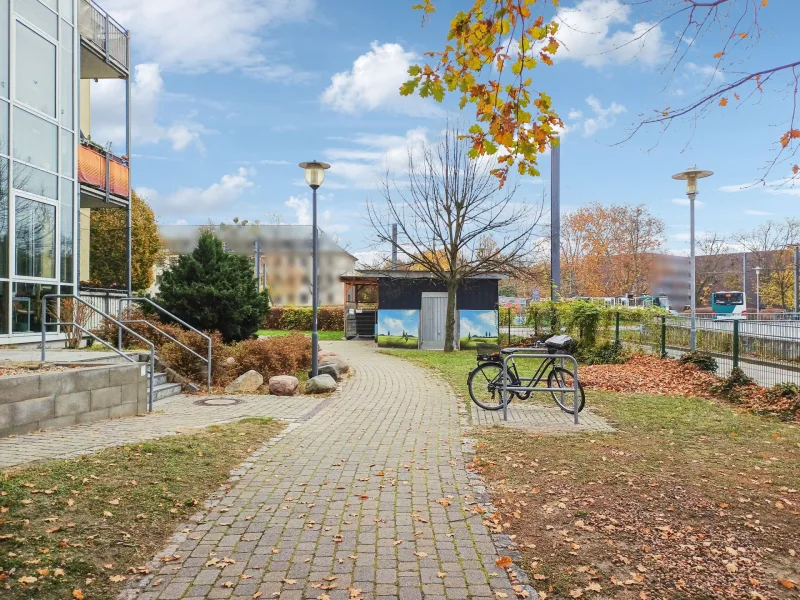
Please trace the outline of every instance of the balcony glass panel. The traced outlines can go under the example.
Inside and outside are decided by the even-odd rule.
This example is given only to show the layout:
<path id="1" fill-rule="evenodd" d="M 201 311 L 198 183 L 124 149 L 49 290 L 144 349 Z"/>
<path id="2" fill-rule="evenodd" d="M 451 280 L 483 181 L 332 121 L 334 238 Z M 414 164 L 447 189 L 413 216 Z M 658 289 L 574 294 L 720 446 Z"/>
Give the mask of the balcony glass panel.
<path id="1" fill-rule="evenodd" d="M 73 178 L 75 169 L 74 164 L 74 155 L 75 151 L 74 142 L 74 134 L 66 130 L 62 129 L 61 132 L 61 174 L 68 177 Z"/>
<path id="2" fill-rule="evenodd" d="M 16 275 L 21 276 L 47 278 L 55 278 L 56 210 L 55 206 L 17 196 L 15 202 L 15 233 Z"/>
<path id="3" fill-rule="evenodd" d="M 74 107 L 75 83 L 73 41 L 73 28 L 62 20 L 61 25 L 61 40 L 60 44 L 61 52 L 61 85 L 60 96 L 61 100 L 60 113 L 61 111 L 60 120 L 62 125 L 71 129 L 74 127 Z"/>
<path id="4" fill-rule="evenodd" d="M 56 119 L 56 46 L 23 24 L 17 22 L 16 27 L 15 93 L 16 99 L 51 117 Z"/>
<path id="5" fill-rule="evenodd" d="M 46 7 L 38 0 L 16 0 L 15 6 L 17 14 L 24 18 L 37 27 L 52 37 L 57 39 L 58 33 L 58 17 L 56 13 Z"/>
<path id="6" fill-rule="evenodd" d="M 74 218 L 74 181 L 63 179 L 61 181 L 61 198 L 60 202 L 61 214 L 61 282 L 72 283 L 74 279 L 73 258 L 74 246 L 73 242 L 74 238 L 73 224 Z"/>
<path id="7" fill-rule="evenodd" d="M 9 233 L 9 198 L 8 177 L 9 161 L 6 159 L 0 159 L 0 278 L 7 278 L 9 270 L 9 257 L 8 253 Z"/>
<path id="8" fill-rule="evenodd" d="M 9 80 L 9 58 L 10 54 L 9 15 L 9 0 L 0 0 L 0 93 L 0 97 L 4 98 L 8 98 Z"/>
<path id="9" fill-rule="evenodd" d="M 58 172 L 58 155 L 57 142 L 58 126 L 15 106 L 14 111 L 14 133 L 13 156 L 17 159 L 49 171 Z"/>
<path id="10" fill-rule="evenodd" d="M 14 161 L 13 188 L 56 200 L 57 196 L 58 177 L 57 176 L 23 164 Z"/>

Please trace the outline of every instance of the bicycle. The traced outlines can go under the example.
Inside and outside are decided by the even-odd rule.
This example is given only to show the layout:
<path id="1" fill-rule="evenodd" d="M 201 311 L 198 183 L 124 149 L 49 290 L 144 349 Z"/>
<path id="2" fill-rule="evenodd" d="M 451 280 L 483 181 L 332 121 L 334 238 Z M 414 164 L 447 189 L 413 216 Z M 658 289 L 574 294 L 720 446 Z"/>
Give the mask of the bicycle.
<path id="1" fill-rule="evenodd" d="M 503 408 L 503 354 L 514 354 L 505 350 L 488 355 L 478 355 L 478 366 L 469 373 L 468 380 L 468 387 L 471 398 L 481 409 L 497 411 Z M 568 389 L 574 387 L 574 374 L 567 369 L 556 364 L 556 359 L 542 353 L 543 360 L 530 380 L 520 377 L 515 361 L 512 357 L 508 362 L 508 382 L 511 387 L 536 387 L 546 379 L 548 388 L 559 388 Z M 570 392 L 551 392 L 551 396 L 561 410 L 569 414 L 574 414 L 574 394 Z M 528 399 L 532 391 L 514 391 L 509 394 L 508 400 L 509 404 L 515 395 L 522 400 Z M 582 385 L 578 381 L 579 397 L 578 413 L 582 411 L 585 405 L 585 393 Z M 546 344 L 537 341 L 531 348 L 547 348 Z M 489 398 L 481 397 L 485 393 Z"/>

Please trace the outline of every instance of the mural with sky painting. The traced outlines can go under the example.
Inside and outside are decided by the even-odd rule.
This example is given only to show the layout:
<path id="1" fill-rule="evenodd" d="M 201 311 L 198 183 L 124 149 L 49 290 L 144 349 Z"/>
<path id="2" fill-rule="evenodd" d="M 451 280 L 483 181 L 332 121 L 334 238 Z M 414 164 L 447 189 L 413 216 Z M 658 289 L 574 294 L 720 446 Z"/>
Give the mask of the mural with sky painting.
<path id="1" fill-rule="evenodd" d="M 494 310 L 461 310 L 460 315 L 460 348 L 463 350 L 477 348 L 478 344 L 498 344 L 498 327 L 497 312 Z"/>
<path id="2" fill-rule="evenodd" d="M 378 325 L 377 342 L 380 347 L 399 348 L 418 348 L 419 342 L 419 310 L 378 310 Z"/>

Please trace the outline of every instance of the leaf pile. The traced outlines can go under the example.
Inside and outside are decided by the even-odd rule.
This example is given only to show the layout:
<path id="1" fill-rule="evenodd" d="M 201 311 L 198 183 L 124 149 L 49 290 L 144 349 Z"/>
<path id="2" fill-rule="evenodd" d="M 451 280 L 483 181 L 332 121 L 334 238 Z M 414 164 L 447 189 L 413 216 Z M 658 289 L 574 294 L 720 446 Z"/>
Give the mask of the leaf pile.
<path id="1" fill-rule="evenodd" d="M 650 355 L 636 354 L 625 364 L 592 365 L 583 367 L 579 371 L 582 382 L 586 388 L 626 393 L 630 393 L 703 398 L 727 400 L 717 391 L 724 388 L 725 379 L 701 370 L 694 364 L 683 364 L 673 359 L 663 359 Z M 760 413 L 773 414 L 800 421 L 800 402 L 796 395 L 783 395 L 772 393 L 768 390 L 757 385 L 746 385 L 737 388 L 736 403 L 746 409 Z"/>

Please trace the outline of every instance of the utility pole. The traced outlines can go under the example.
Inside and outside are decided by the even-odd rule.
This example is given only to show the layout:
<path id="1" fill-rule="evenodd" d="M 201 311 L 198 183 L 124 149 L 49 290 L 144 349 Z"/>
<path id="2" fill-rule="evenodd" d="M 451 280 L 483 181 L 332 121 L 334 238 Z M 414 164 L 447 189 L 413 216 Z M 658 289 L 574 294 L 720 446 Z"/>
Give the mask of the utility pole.
<path id="1" fill-rule="evenodd" d="M 257 238 L 254 245 L 255 247 L 254 251 L 255 257 L 255 277 L 260 291 L 261 282 L 260 267 L 261 257 L 260 242 L 258 238 Z"/>
<path id="2" fill-rule="evenodd" d="M 800 281 L 798 277 L 800 274 L 800 245 L 795 244 L 793 248 L 794 258 L 794 298 L 793 309 L 795 313 L 800 312 L 798 309 L 799 305 L 800 287 Z"/>
<path id="3" fill-rule="evenodd" d="M 551 146 L 551 300 L 554 301 L 560 297 L 561 279 L 560 260 L 560 229 L 561 225 L 560 204 L 560 139 L 557 138 Z"/>
<path id="4" fill-rule="evenodd" d="M 745 302 L 745 310 L 747 307 L 747 253 L 743 251 L 742 256 L 742 285 Z"/>
<path id="5" fill-rule="evenodd" d="M 398 239 L 398 224 L 392 224 L 392 242 L 391 269 L 396 271 L 398 264 L 398 253 L 397 249 Z"/>

